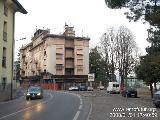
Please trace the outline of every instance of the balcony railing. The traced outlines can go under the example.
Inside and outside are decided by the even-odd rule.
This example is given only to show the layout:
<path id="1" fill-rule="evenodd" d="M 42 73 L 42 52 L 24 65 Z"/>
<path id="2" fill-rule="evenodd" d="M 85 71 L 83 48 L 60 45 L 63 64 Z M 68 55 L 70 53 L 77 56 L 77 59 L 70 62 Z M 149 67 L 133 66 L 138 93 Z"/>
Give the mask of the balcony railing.
<path id="1" fill-rule="evenodd" d="M 56 65 L 56 69 L 58 70 L 62 70 L 64 66 L 62 65 Z"/>
<path id="2" fill-rule="evenodd" d="M 6 67 L 6 57 L 3 57 L 2 62 L 2 66 L 5 67 Z"/>
<path id="3" fill-rule="evenodd" d="M 7 16 L 8 16 L 8 8 L 5 2 L 4 7 L 4 15 Z"/>
<path id="4" fill-rule="evenodd" d="M 6 41 L 7 41 L 7 32 L 3 32 L 3 40 Z"/>

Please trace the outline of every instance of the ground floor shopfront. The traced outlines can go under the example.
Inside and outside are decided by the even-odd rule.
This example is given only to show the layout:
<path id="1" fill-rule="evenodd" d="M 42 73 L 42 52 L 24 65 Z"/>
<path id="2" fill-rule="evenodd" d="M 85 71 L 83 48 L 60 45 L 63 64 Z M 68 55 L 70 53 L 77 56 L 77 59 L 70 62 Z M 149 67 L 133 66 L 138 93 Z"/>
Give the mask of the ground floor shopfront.
<path id="1" fill-rule="evenodd" d="M 35 76 L 25 76 L 21 78 L 20 83 L 21 86 L 28 87 L 31 85 L 40 85 L 46 89 L 62 90 L 66 90 L 71 86 L 87 85 L 88 83 L 88 75 L 53 75 L 49 73 L 42 73 L 41 75 Z"/>

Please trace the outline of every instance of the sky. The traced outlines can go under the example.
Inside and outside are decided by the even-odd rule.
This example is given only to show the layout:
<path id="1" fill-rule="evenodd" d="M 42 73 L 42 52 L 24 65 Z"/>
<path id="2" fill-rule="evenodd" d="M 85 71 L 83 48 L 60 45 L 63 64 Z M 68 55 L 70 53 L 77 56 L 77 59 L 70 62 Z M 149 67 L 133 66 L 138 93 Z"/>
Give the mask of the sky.
<path id="1" fill-rule="evenodd" d="M 22 5 L 28 12 L 28 14 L 26 14 L 16 13 L 15 28 L 15 40 L 19 40 L 17 41 L 15 43 L 15 51 L 16 55 L 22 44 L 26 44 L 30 42 L 31 42 L 31 37 L 34 33 L 36 29 L 40 28 L 41 29 L 45 29 L 49 28 L 51 32 L 51 34 L 56 34 L 63 33 L 65 22 L 69 25 L 74 26 L 74 31 L 75 29 L 76 36 L 82 36 L 87 37 L 87 36 L 91 39 L 90 42 L 90 48 L 96 46 L 100 40 L 101 36 L 105 33 L 108 28 L 113 27 L 117 28 L 121 26 L 124 26 L 131 30 L 131 31 L 135 36 L 135 40 L 138 46 L 141 50 L 143 55 L 144 53 L 145 55 L 145 48 L 150 44 L 146 41 L 147 35 L 147 29 L 150 26 L 141 22 L 129 22 L 126 18 L 124 14 L 124 10 L 112 10 L 106 7 L 105 0 L 44 0 L 18 0 Z M 21 40 L 19 39 L 26 38 L 25 40 Z"/>

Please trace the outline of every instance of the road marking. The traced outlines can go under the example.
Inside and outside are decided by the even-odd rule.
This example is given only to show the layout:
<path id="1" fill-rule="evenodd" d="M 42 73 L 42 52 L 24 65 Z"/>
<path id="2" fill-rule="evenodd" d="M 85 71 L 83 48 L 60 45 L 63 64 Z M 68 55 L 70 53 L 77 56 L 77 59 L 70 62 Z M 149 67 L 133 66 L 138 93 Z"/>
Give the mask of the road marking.
<path id="1" fill-rule="evenodd" d="M 81 111 L 77 111 L 76 115 L 74 116 L 73 120 L 77 120 L 79 116 L 80 112 Z"/>
<path id="2" fill-rule="evenodd" d="M 20 100 L 25 97 L 23 96 L 22 95 L 21 97 L 11 100 L 3 102 L 0 102 L 0 105 L 10 103 Z"/>
<path id="3" fill-rule="evenodd" d="M 82 109 L 82 105 L 80 105 L 79 108 L 80 111 Z"/>
<path id="4" fill-rule="evenodd" d="M 80 105 L 84 104 L 83 103 L 81 98 L 80 101 Z"/>
<path id="5" fill-rule="evenodd" d="M 91 103 L 90 107 L 91 105 L 89 113 L 87 117 L 87 120 L 89 120 L 90 114 L 91 116 L 92 108 L 92 103 Z"/>
<path id="6" fill-rule="evenodd" d="M 24 109 L 22 109 L 18 111 L 11 113 L 2 117 L 0 117 L 0 120 L 6 118 L 17 114 L 26 110 L 31 109 L 39 105 L 39 102 L 38 104 L 28 107 Z M 50 99 L 47 100 L 40 103 L 46 103 L 50 101 L 53 97 L 51 93 L 48 95 L 50 95 Z"/>

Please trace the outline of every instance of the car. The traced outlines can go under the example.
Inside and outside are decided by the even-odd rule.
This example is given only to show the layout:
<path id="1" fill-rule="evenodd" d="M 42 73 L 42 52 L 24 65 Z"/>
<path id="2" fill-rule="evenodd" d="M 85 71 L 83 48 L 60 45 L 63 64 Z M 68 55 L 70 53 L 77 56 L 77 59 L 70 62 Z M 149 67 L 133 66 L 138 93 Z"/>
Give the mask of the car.
<path id="1" fill-rule="evenodd" d="M 43 97 L 43 88 L 39 86 L 31 86 L 27 89 L 26 96 L 26 100 L 33 99 L 38 99 L 36 98 L 42 99 Z"/>
<path id="2" fill-rule="evenodd" d="M 156 92 L 155 92 L 153 96 L 153 103 L 155 106 L 160 108 L 160 90 Z"/>
<path id="3" fill-rule="evenodd" d="M 97 88 L 100 90 L 104 90 L 104 86 L 98 86 Z"/>
<path id="4" fill-rule="evenodd" d="M 79 86 L 79 91 L 87 91 L 87 86 Z"/>
<path id="5" fill-rule="evenodd" d="M 128 88 L 121 91 L 121 93 L 123 97 L 135 97 L 136 99 L 137 95 L 137 90 L 136 89 L 131 87 L 132 88 Z"/>
<path id="6" fill-rule="evenodd" d="M 89 86 L 87 87 L 87 91 L 93 91 L 93 87 Z"/>
<path id="7" fill-rule="evenodd" d="M 76 86 L 71 86 L 70 88 L 69 86 L 69 91 L 78 91 L 80 89 Z"/>

